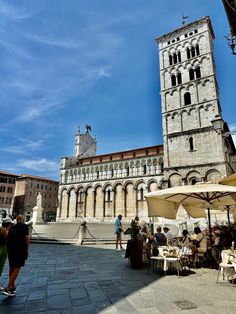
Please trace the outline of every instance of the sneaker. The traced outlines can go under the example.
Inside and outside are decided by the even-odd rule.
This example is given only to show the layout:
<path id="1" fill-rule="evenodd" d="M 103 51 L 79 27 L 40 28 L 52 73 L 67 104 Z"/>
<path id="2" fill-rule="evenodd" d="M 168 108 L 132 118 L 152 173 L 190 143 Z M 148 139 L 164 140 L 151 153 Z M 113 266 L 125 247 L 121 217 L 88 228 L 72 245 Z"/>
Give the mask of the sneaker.
<path id="1" fill-rule="evenodd" d="M 15 295 L 16 294 L 11 291 L 5 288 L 2 293 L 3 294 L 7 296 L 12 296 L 10 297 L 15 296 Z"/>
<path id="2" fill-rule="evenodd" d="M 0 291 L 3 291 L 5 289 L 2 287 L 0 287 Z"/>
<path id="3" fill-rule="evenodd" d="M 14 287 L 9 290 L 14 294 L 16 294 L 16 287 Z"/>

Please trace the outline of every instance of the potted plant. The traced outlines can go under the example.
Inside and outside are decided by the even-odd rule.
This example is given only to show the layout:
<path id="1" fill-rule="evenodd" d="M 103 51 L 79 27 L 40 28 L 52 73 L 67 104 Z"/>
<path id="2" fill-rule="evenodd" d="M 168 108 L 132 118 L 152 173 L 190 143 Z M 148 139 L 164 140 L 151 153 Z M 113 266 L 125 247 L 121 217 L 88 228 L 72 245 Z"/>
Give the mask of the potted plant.
<path id="1" fill-rule="evenodd" d="M 128 239 L 127 245 L 126 258 L 127 256 L 130 260 L 130 264 L 132 268 L 141 268 L 142 266 L 142 259 L 143 245 L 143 241 L 139 238 L 140 234 L 140 227 L 135 220 L 132 220 L 131 225 L 131 227 L 126 230 L 126 234 L 130 234 L 131 239 L 129 241 Z"/>

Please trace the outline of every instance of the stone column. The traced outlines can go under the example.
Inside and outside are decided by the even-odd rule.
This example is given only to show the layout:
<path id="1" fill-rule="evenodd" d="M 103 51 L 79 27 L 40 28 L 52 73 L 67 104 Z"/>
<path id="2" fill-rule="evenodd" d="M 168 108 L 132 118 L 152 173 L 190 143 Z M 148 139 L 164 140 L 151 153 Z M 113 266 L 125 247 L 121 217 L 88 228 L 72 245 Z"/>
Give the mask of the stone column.
<path id="1" fill-rule="evenodd" d="M 126 218 L 127 214 L 127 193 L 126 188 L 123 188 L 124 198 L 124 215 Z"/>
<path id="2" fill-rule="evenodd" d="M 87 191 L 84 191 L 84 217 L 86 217 L 87 211 L 86 213 L 87 210 L 86 206 L 87 208 Z"/>
<path id="3" fill-rule="evenodd" d="M 75 193 L 76 194 L 76 198 L 75 211 L 75 218 L 79 217 L 78 216 L 78 196 L 79 194 L 77 190 Z"/>
<path id="4" fill-rule="evenodd" d="M 113 216 L 116 217 L 116 189 L 114 189 L 116 188 L 112 189 L 113 195 Z"/>
<path id="5" fill-rule="evenodd" d="M 58 194 L 58 198 L 59 204 L 58 205 L 57 214 L 56 221 L 58 221 L 61 216 L 62 204 L 62 195 L 60 194 Z"/>
<path id="6" fill-rule="evenodd" d="M 96 194 L 97 196 L 96 190 L 93 191 L 94 197 L 94 201 L 93 208 L 94 206 L 93 211 L 93 216 L 95 219 L 96 207 Z"/>
<path id="7" fill-rule="evenodd" d="M 138 207 L 138 190 L 135 186 L 133 187 L 135 194 L 135 215 L 138 216 L 138 210 L 139 212 Z"/>
<path id="8" fill-rule="evenodd" d="M 67 199 L 67 207 L 66 211 L 67 213 L 66 218 L 70 217 L 69 216 L 69 211 L 70 197 L 70 192 L 67 192 L 67 196 L 68 194 Z"/>
<path id="9" fill-rule="evenodd" d="M 105 197 L 105 191 L 106 193 L 105 189 L 102 189 L 103 195 L 103 218 L 105 218 L 106 211 L 105 204 L 106 206 Z"/>

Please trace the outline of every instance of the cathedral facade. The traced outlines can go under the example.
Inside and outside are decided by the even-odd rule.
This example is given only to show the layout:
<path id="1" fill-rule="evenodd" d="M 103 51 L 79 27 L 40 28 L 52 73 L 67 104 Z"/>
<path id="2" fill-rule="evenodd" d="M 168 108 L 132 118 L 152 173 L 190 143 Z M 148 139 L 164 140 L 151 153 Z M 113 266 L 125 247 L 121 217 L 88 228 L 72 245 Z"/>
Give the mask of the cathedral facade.
<path id="1" fill-rule="evenodd" d="M 59 194 L 59 207 L 57 213 L 57 221 L 80 221 L 82 217 L 87 220 L 100 221 L 113 220 L 118 214 L 122 214 L 125 218 L 129 219 L 136 215 L 147 217 L 147 206 L 144 195 L 148 192 L 160 188 L 163 177 L 163 146 L 161 145 L 103 155 L 96 155 L 96 139 L 92 138 L 88 130 L 84 135 L 77 131 L 75 148 L 76 156 L 62 158 L 61 163 L 61 178 Z"/>
<path id="2" fill-rule="evenodd" d="M 147 205 L 145 199 L 145 193 L 168 187 L 211 181 L 235 172 L 235 147 L 227 125 L 222 119 L 213 50 L 214 33 L 209 16 L 205 17 L 162 36 L 157 39 L 159 46 L 162 118 L 163 130 L 163 145 L 148 147 L 102 155 L 96 155 L 96 139 L 90 135 L 91 128 L 86 125 L 86 132 L 82 135 L 78 129 L 75 141 L 75 156 L 61 158 L 61 175 L 58 198 L 57 221 L 81 221 L 81 219 L 100 221 L 113 220 L 119 213 L 128 220 L 137 215 L 147 219 Z M 213 129 L 214 122 L 222 122 L 221 128 Z"/>

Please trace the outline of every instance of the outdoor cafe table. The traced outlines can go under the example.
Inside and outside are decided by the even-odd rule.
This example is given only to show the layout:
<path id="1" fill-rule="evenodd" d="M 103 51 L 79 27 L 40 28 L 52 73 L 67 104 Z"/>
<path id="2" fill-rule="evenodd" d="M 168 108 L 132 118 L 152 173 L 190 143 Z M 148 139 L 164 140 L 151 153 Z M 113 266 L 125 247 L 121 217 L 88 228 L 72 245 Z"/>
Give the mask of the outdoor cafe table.
<path id="1" fill-rule="evenodd" d="M 151 263 L 152 260 L 153 264 L 153 271 L 154 269 L 154 264 L 155 262 L 157 267 L 157 263 L 162 263 L 163 270 L 165 274 L 168 269 L 170 265 L 174 264 L 178 274 L 179 276 L 179 270 L 181 270 L 188 266 L 190 256 L 192 256 L 192 252 L 191 249 L 185 247 L 181 248 L 180 248 L 176 246 L 159 246 L 158 248 L 159 252 L 159 256 L 152 256 L 150 260 Z M 150 263 L 149 265 L 150 268 Z M 149 272 L 149 267 L 148 270 Z"/>
<path id="2" fill-rule="evenodd" d="M 225 263 L 234 264 L 235 270 L 236 273 L 236 250 L 232 250 L 228 249 L 229 250 L 222 250 L 221 254 L 222 262 Z"/>
<path id="3" fill-rule="evenodd" d="M 158 248 L 159 252 L 159 256 L 163 258 L 163 270 L 165 274 L 169 267 L 169 265 L 173 263 L 174 265 L 177 270 L 179 276 L 179 270 L 181 270 L 181 268 L 180 259 L 178 254 L 180 250 L 178 247 L 170 246 L 161 246 L 159 247 Z"/>

